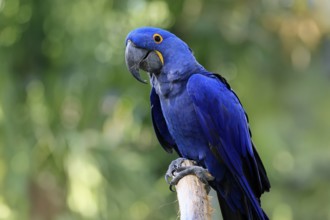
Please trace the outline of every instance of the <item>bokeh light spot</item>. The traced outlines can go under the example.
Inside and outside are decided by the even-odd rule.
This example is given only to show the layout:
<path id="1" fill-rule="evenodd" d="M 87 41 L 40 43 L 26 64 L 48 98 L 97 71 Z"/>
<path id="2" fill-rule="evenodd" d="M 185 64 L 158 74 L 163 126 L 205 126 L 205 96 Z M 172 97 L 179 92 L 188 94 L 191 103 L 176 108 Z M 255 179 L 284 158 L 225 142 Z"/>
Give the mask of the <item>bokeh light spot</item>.
<path id="1" fill-rule="evenodd" d="M 71 209 L 77 212 L 86 217 L 94 218 L 98 215 L 99 209 L 99 205 L 97 201 L 97 197 L 96 192 L 101 182 L 101 175 L 93 163 L 91 163 L 88 157 L 85 154 L 75 153 L 69 155 L 67 162 L 68 170 L 70 181 L 70 190 L 68 198 L 68 204 Z"/>
<path id="2" fill-rule="evenodd" d="M 5 1 L 4 0 L 0 0 L 0 12 L 4 7 L 5 5 Z"/>
<path id="3" fill-rule="evenodd" d="M 12 213 L 10 208 L 5 204 L 1 202 L 2 198 L 0 201 L 0 219 L 10 219 Z"/>
<path id="4" fill-rule="evenodd" d="M 307 20 L 300 22 L 299 26 L 298 27 L 298 35 L 303 42 L 308 46 L 311 48 L 314 48 L 319 42 L 321 34 L 318 26 L 315 21 L 311 19 L 307 19 Z"/>
<path id="5" fill-rule="evenodd" d="M 10 46 L 14 44 L 17 40 L 19 36 L 19 31 L 17 27 L 15 26 L 8 26 L 5 29 L 1 30 L 0 31 L 0 47 L 1 45 L 6 46 Z"/>
<path id="6" fill-rule="evenodd" d="M 14 16 L 18 13 L 19 9 L 19 0 L 9 0 L 5 2 L 5 6 L 3 12 L 4 15 L 8 17 L 10 17 Z"/>
<path id="7" fill-rule="evenodd" d="M 19 10 L 18 19 L 19 22 L 21 23 L 25 23 L 29 21 L 32 15 L 32 9 L 30 5 L 22 5 Z"/>

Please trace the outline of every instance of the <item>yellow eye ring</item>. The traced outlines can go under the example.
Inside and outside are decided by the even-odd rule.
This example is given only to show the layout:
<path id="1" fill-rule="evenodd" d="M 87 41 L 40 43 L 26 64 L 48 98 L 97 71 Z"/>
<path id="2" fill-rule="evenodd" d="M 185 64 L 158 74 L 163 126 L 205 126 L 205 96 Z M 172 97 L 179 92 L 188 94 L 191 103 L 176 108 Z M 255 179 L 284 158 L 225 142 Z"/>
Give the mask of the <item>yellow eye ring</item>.
<path id="1" fill-rule="evenodd" d="M 159 34 L 158 35 L 157 33 L 153 35 L 153 40 L 154 38 L 155 43 L 159 44 L 163 41 L 163 37 Z"/>

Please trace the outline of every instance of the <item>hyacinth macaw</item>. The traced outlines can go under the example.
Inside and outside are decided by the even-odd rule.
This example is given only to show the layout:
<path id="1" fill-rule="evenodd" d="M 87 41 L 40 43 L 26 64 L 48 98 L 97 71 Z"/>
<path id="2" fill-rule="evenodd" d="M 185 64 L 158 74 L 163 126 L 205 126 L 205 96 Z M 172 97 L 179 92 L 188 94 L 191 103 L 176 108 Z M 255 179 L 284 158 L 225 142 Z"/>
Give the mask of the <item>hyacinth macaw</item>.
<path id="1" fill-rule="evenodd" d="M 147 82 L 140 78 L 139 69 L 148 72 L 152 87 L 150 96 L 152 120 L 156 135 L 163 148 L 168 152 L 176 151 L 180 157 L 196 161 L 196 173 L 201 170 L 197 168 L 207 169 L 214 178 L 206 180 L 217 193 L 222 215 L 225 220 L 240 219 L 258 220 L 268 219 L 260 204 L 260 198 L 262 193 L 270 190 L 270 184 L 263 164 L 252 142 L 247 116 L 237 96 L 223 77 L 208 71 L 198 63 L 188 45 L 175 35 L 165 30 L 152 27 L 143 27 L 131 31 L 126 38 L 126 45 L 125 58 L 128 69 L 136 79 L 142 82 Z M 180 159 L 172 164 L 176 170 L 180 164 Z"/>

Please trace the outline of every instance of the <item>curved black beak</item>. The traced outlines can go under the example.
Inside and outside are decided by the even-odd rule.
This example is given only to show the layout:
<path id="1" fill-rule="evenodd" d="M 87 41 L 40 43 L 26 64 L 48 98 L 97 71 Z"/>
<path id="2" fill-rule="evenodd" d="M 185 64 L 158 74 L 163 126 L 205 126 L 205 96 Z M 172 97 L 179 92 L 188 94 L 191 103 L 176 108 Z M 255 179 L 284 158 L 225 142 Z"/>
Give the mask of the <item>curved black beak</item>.
<path id="1" fill-rule="evenodd" d="M 135 78 L 139 81 L 143 83 L 144 83 L 148 82 L 146 80 L 142 80 L 140 76 L 139 69 L 146 71 L 150 74 L 159 74 L 163 64 L 162 62 L 155 51 L 149 51 L 145 49 L 136 47 L 133 42 L 132 43 L 129 39 L 126 46 L 125 54 L 125 58 L 126 64 L 128 69 L 134 77 Z"/>

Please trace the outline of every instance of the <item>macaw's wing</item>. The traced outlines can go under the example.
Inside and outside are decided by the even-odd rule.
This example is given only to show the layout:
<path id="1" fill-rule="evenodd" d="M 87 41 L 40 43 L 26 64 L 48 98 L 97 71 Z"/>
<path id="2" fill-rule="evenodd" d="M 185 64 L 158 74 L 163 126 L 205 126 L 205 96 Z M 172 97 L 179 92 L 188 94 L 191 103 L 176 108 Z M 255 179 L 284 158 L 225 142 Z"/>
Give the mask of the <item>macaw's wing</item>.
<path id="1" fill-rule="evenodd" d="M 163 115 L 160 102 L 159 97 L 156 93 L 154 88 L 152 88 L 150 96 L 151 109 L 151 113 L 153 125 L 158 140 L 162 146 L 167 152 L 172 153 L 173 149 L 175 149 L 177 153 L 181 156 L 178 150 L 177 146 L 170 133 L 169 132 L 165 119 Z"/>
<path id="2" fill-rule="evenodd" d="M 213 74 L 195 74 L 190 77 L 187 86 L 188 92 L 193 101 L 196 113 L 204 134 L 208 141 L 212 152 L 218 158 L 219 162 L 225 164 L 238 186 L 251 204 L 254 210 L 259 219 L 264 219 L 264 214 L 258 202 L 259 197 L 264 191 L 269 189 L 269 184 L 268 179 L 264 180 L 263 172 L 265 172 L 260 159 L 258 155 L 254 155 L 256 151 L 252 145 L 247 118 L 244 110 L 239 100 L 235 94 L 230 88 L 227 82 L 220 76 Z"/>

